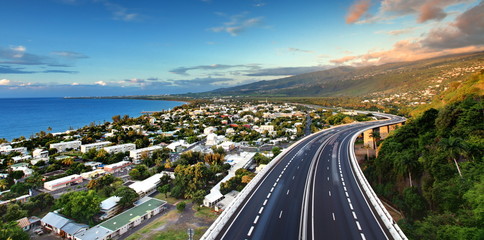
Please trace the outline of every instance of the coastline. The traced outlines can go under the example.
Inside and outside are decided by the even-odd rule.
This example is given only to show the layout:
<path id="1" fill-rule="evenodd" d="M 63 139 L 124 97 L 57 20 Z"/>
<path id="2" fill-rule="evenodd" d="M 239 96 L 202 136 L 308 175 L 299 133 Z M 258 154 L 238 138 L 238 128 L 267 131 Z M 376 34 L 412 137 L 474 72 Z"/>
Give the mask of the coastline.
<path id="1" fill-rule="evenodd" d="M 189 104 L 195 102 L 197 99 L 186 97 L 169 96 L 157 95 L 135 95 L 131 96 L 105 96 L 83 97 L 62 97 L 65 99 L 123 99 L 134 100 L 132 99 L 141 100 L 154 100 L 182 102 L 185 104 Z"/>

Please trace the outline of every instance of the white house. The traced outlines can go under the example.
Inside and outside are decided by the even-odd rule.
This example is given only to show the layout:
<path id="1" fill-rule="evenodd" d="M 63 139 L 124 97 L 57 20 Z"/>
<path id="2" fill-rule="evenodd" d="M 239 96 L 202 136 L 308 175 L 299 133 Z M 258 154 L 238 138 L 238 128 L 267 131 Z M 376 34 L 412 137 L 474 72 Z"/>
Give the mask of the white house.
<path id="1" fill-rule="evenodd" d="M 112 173 L 124 170 L 127 167 L 133 164 L 129 161 L 120 161 L 120 162 L 112 164 L 106 165 L 104 166 L 104 170 L 107 172 Z"/>
<path id="2" fill-rule="evenodd" d="M 122 153 L 129 151 L 135 150 L 136 149 L 136 145 L 132 143 L 127 143 L 125 144 L 117 145 L 113 146 L 105 147 L 104 148 L 105 151 L 111 154 L 119 153 L 123 152 Z"/>
<path id="3" fill-rule="evenodd" d="M 33 158 L 37 159 L 41 159 L 48 158 L 49 156 L 49 152 L 46 150 L 38 148 L 39 149 L 36 149 L 32 152 Z"/>
<path id="4" fill-rule="evenodd" d="M 74 184 L 81 183 L 83 180 L 82 176 L 77 174 L 73 174 L 68 176 L 50 181 L 44 183 L 44 188 L 51 191 L 66 187 Z"/>
<path id="5" fill-rule="evenodd" d="M 103 141 L 105 142 L 98 142 L 89 144 L 81 145 L 81 152 L 84 153 L 88 152 L 89 150 L 94 149 L 98 150 L 103 148 L 103 147 L 107 146 L 112 143 L 108 141 Z"/>
<path id="6" fill-rule="evenodd" d="M 58 152 L 64 152 L 68 149 L 71 149 L 78 150 L 81 146 L 82 143 L 83 142 L 75 140 L 77 141 L 62 142 L 58 143 L 50 144 L 50 148 L 57 149 Z"/>
<path id="7" fill-rule="evenodd" d="M 100 203 L 100 208 L 102 213 L 104 213 L 100 216 L 100 220 L 102 220 L 110 218 L 116 214 L 119 210 L 120 209 L 120 205 L 118 205 L 118 201 L 119 202 L 121 198 L 117 196 L 111 196 L 110 198 L 106 199 Z"/>
<path id="8" fill-rule="evenodd" d="M 157 146 L 153 146 L 139 149 L 133 150 L 130 151 L 130 157 L 133 158 L 133 162 L 136 164 L 137 162 L 138 164 L 141 159 L 142 155 L 145 154 L 148 156 L 151 156 L 154 151 L 157 150 L 161 150 L 164 148 L 160 146 L 155 145 Z"/>

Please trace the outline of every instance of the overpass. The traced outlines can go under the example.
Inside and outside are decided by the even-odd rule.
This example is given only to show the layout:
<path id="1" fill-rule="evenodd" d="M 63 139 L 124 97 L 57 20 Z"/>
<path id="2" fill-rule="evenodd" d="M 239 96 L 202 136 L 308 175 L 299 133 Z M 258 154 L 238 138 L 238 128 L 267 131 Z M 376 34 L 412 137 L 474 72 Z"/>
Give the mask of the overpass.
<path id="1" fill-rule="evenodd" d="M 374 131 L 386 126 L 394 126 L 404 122 L 404 118 L 391 115 L 374 113 L 387 120 L 357 123 L 339 126 L 321 131 L 303 138 L 285 150 L 251 181 L 238 196 L 216 220 L 201 239 L 323 239 L 407 239 L 393 220 L 369 185 L 357 163 L 354 152 L 354 142 L 359 134 L 374 136 L 368 130 Z"/>

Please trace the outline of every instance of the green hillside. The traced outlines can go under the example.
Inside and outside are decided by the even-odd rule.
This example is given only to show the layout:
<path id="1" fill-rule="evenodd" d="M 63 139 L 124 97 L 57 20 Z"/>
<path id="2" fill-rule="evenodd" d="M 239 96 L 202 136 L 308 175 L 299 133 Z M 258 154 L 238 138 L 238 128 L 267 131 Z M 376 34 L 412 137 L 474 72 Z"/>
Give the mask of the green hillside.
<path id="1" fill-rule="evenodd" d="M 390 63 L 378 66 L 356 67 L 343 66 L 327 70 L 268 81 L 262 81 L 234 87 L 218 89 L 213 91 L 194 95 L 198 97 L 221 96 L 247 96 L 270 97 L 332 97 L 343 96 L 372 98 L 391 97 L 395 95 L 407 94 L 407 98 L 421 97 L 415 101 L 429 101 L 433 95 L 444 90 L 447 85 L 451 82 L 462 80 L 474 72 L 480 71 L 483 67 L 484 57 L 484 52 L 478 52 L 434 58 L 411 62 Z M 428 94 L 421 96 L 421 90 L 429 90 Z"/>
<path id="2" fill-rule="evenodd" d="M 396 207 L 403 212 L 405 218 L 398 223 L 410 239 L 484 239 L 484 103 L 482 87 L 484 72 L 480 72 L 461 83 L 457 83 L 442 94 L 436 97 L 431 105 L 421 107 L 415 113 L 417 117 L 412 118 L 402 127 L 394 132 L 379 145 L 379 153 L 377 158 L 366 161 L 363 166 L 364 171 L 367 178 L 379 196 L 391 202 Z"/>

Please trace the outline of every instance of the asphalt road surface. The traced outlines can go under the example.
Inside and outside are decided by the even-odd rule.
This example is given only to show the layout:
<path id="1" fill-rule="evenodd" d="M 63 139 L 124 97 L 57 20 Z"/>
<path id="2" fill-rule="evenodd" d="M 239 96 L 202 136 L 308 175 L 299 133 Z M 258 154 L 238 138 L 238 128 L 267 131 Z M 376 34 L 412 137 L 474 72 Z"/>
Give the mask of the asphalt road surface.
<path id="1" fill-rule="evenodd" d="M 338 127 L 313 135 L 300 143 L 283 157 L 266 175 L 248 196 L 245 202 L 238 209 L 216 238 L 229 240 L 240 239 L 384 239 L 389 238 L 376 219 L 359 186 L 351 168 L 348 151 L 351 138 L 354 134 L 366 126 L 375 125 L 382 122 L 367 122 Z M 386 121 L 399 121 L 394 119 Z"/>

